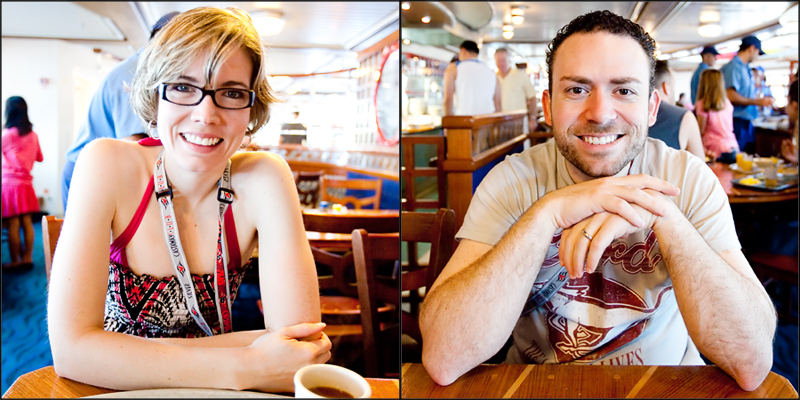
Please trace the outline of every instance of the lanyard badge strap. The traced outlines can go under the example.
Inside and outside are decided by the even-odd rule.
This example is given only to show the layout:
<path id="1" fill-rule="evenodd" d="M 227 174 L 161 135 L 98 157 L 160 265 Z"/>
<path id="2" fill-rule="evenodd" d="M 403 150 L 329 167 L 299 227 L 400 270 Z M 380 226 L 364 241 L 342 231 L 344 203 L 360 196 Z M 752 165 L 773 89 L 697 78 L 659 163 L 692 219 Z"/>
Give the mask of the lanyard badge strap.
<path id="1" fill-rule="evenodd" d="M 213 332 L 200 312 L 193 284 L 178 232 L 172 200 L 173 196 L 164 166 L 162 150 L 154 166 L 154 180 L 156 196 L 161 214 L 166 243 L 175 269 L 175 273 L 185 298 L 186 304 L 192 317 L 205 333 L 209 336 L 213 336 Z M 220 200 L 219 229 L 215 267 L 215 294 L 217 307 L 222 333 L 231 331 L 230 305 L 228 301 L 228 276 L 226 264 L 227 255 L 224 239 L 224 213 L 233 199 L 233 193 L 230 189 L 230 169 L 231 163 L 229 159 L 226 168 L 220 183 L 220 188 L 218 192 L 218 200 Z M 226 198 L 230 202 L 223 202 L 220 198 L 223 194 L 223 185 L 225 189 Z M 219 277 L 223 281 L 218 284 Z"/>

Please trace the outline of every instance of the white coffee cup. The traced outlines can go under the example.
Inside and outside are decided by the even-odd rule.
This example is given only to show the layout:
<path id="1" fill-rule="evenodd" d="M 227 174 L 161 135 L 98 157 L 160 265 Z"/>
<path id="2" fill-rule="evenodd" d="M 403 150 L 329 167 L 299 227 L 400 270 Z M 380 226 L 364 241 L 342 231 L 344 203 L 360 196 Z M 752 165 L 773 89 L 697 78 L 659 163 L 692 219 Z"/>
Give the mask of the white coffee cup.
<path id="1" fill-rule="evenodd" d="M 325 396 L 316 393 L 311 390 L 321 386 L 333 388 L 345 391 L 355 398 L 367 398 L 371 397 L 371 389 L 367 380 L 355 372 L 346 368 L 340 366 L 329 364 L 312 364 L 304 367 L 298 370 L 294 376 L 295 398 L 324 398 Z"/>

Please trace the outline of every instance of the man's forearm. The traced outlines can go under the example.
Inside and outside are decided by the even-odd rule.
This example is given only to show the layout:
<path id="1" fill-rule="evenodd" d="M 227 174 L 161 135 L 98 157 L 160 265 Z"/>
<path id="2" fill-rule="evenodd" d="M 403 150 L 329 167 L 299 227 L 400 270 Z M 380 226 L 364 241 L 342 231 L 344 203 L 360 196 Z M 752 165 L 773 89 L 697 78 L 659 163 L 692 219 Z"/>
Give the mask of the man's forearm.
<path id="1" fill-rule="evenodd" d="M 502 347 L 516 323 L 543 261 L 555 230 L 545 217 L 538 215 L 535 203 L 496 245 L 467 267 L 447 278 L 427 295 L 420 314 L 420 322 L 423 335 L 423 363 L 434 380 L 439 384 L 448 385 L 460 376 L 491 357 Z"/>
<path id="2" fill-rule="evenodd" d="M 654 231 L 671 278 L 678 304 L 690 335 L 700 352 L 732 376 L 744 390 L 753 390 L 761 383 L 770 370 L 772 361 L 772 340 L 776 324 L 775 311 L 768 296 L 761 285 L 736 270 L 709 246 L 695 228 L 682 215 Z"/>

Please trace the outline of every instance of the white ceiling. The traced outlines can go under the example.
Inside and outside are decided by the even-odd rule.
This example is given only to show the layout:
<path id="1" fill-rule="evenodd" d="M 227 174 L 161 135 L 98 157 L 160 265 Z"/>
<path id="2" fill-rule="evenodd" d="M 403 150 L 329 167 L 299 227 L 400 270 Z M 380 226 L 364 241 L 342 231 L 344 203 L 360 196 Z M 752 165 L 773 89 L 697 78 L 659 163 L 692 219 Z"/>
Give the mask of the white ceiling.
<path id="1" fill-rule="evenodd" d="M 596 10 L 608 10 L 637 22 L 654 37 L 662 54 L 668 54 L 683 50 L 691 50 L 728 41 L 735 40 L 738 48 L 738 40 L 743 36 L 765 32 L 773 32 L 780 27 L 778 18 L 797 1 L 760 2 L 410 2 L 410 10 L 401 10 L 401 37 L 407 38 L 432 41 L 435 46 L 441 49 L 458 50 L 458 42 L 469 39 L 484 43 L 490 55 L 498 47 L 508 47 L 523 61 L 543 61 L 547 44 L 556 34 L 559 29 L 581 14 Z M 720 15 L 721 36 L 713 38 L 702 37 L 698 33 L 701 12 L 714 11 Z M 774 49 L 761 59 L 763 63 L 772 60 L 798 60 L 797 39 L 796 33 L 793 42 L 778 49 Z M 514 37 L 508 41 L 502 37 L 504 23 L 510 23 L 511 8 L 518 5 L 525 7 L 523 24 L 514 26 Z M 683 62 L 693 69 L 700 60 L 693 58 L 669 61 L 674 68 L 680 68 Z M 419 21 L 422 15 L 431 15 L 432 21 L 426 25 Z M 451 33 L 450 43 L 442 44 L 442 33 Z M 491 19 L 487 14 L 487 10 L 491 10 Z M 430 32 L 427 36 L 419 32 Z"/>
<path id="2" fill-rule="evenodd" d="M 117 59 L 123 59 L 135 53 L 148 40 L 151 27 L 162 15 L 174 11 L 182 12 L 200 6 L 228 7 L 233 5 L 251 13 L 263 9 L 278 11 L 283 14 L 285 24 L 281 33 L 263 38 L 268 51 L 267 71 L 271 74 L 304 74 L 333 71 L 357 67 L 356 52 L 361 51 L 399 29 L 399 3 L 395 2 L 2 2 L 2 36 L 61 39 L 97 48 Z"/>

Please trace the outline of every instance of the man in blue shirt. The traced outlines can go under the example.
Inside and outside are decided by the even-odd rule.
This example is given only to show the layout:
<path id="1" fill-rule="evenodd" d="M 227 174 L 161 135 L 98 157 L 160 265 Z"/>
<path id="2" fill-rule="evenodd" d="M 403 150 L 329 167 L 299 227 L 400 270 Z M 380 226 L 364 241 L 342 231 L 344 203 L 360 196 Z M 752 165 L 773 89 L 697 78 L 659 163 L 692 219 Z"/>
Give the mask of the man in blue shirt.
<path id="1" fill-rule="evenodd" d="M 110 71 L 93 97 L 90 104 L 87 118 L 80 128 L 77 139 L 67 153 L 62 178 L 62 198 L 65 212 L 67 205 L 69 187 L 75 164 L 82 149 L 91 141 L 98 138 L 114 138 L 126 140 L 137 140 L 147 136 L 141 121 L 134 115 L 129 102 L 130 93 L 125 89 L 125 85 L 130 85 L 137 66 L 140 50 L 135 54 L 127 58 Z M 154 25 L 152 29 L 150 39 L 178 13 L 172 12 L 160 18 Z"/>
<path id="2" fill-rule="evenodd" d="M 719 53 L 716 50 L 714 46 L 705 46 L 700 54 L 702 61 L 692 76 L 690 85 L 691 91 L 691 95 L 690 100 L 693 105 L 696 104 L 697 91 L 699 83 L 699 79 L 702 72 L 707 69 L 714 66 L 714 64 Z"/>
<path id="3" fill-rule="evenodd" d="M 758 115 L 757 107 L 770 106 L 774 99 L 769 97 L 759 98 L 756 91 L 755 82 L 750 71 L 749 64 L 757 59 L 759 55 L 765 54 L 761 49 L 761 41 L 754 36 L 748 36 L 743 39 L 739 50 L 729 63 L 721 68 L 724 77 L 726 88 L 726 93 L 729 99 L 734 106 L 733 121 L 735 135 L 739 144 L 739 148 L 748 153 L 754 153 L 755 147 L 754 129 L 752 122 Z"/>

